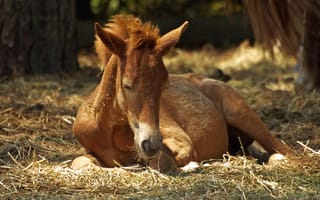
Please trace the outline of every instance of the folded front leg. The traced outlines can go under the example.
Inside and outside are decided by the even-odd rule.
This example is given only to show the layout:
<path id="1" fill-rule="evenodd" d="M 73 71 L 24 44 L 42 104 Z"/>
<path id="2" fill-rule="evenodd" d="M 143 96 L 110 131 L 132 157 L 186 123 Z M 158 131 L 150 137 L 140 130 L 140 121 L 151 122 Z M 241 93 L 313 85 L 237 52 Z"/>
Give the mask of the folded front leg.
<path id="1" fill-rule="evenodd" d="M 177 167 L 176 162 L 170 151 L 167 147 L 163 146 L 162 150 L 159 153 L 157 157 L 149 161 L 148 163 L 151 168 L 159 171 L 160 172 L 166 172 L 173 171 L 173 172 L 177 170 Z"/>
<path id="2" fill-rule="evenodd" d="M 195 154 L 193 149 L 191 145 L 189 145 L 187 141 L 183 141 L 172 138 L 165 138 L 163 141 L 163 145 L 162 149 L 157 157 L 149 161 L 149 166 L 152 168 L 157 170 L 161 172 L 176 171 L 178 167 L 182 167 L 186 165 L 192 161 L 195 161 Z"/>
<path id="3" fill-rule="evenodd" d="M 197 156 L 190 138 L 177 124 L 175 124 L 174 120 L 170 120 L 171 125 L 174 124 L 174 126 L 160 127 L 163 138 L 163 144 L 162 149 L 158 157 L 154 159 L 149 162 L 149 166 L 160 171 L 175 171 L 177 167 L 181 167 L 187 164 L 192 161 L 196 161 Z"/>

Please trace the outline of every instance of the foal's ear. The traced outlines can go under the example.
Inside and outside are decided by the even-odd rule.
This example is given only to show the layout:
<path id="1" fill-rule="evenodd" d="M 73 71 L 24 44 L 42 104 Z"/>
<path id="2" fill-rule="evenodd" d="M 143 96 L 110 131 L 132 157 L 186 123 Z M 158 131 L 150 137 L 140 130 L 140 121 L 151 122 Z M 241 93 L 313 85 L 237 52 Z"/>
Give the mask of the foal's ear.
<path id="1" fill-rule="evenodd" d="M 99 23 L 95 23 L 95 31 L 97 35 L 106 47 L 113 53 L 119 56 L 123 56 L 125 53 L 126 49 L 126 45 L 125 41 L 118 37 L 114 34 L 107 30 L 103 29 L 103 28 Z"/>
<path id="2" fill-rule="evenodd" d="M 164 35 L 158 40 L 157 49 L 163 54 L 167 53 L 170 49 L 171 48 L 178 42 L 180 38 L 182 33 L 185 31 L 188 26 L 188 21 L 185 21 L 181 26 L 169 32 Z"/>

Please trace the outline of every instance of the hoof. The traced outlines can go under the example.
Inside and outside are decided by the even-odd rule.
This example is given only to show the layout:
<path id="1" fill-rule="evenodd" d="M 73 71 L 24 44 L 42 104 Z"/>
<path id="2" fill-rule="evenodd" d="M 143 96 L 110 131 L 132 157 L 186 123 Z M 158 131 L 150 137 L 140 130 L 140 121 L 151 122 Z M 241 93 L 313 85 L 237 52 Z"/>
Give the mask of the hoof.
<path id="1" fill-rule="evenodd" d="M 257 159 L 258 163 L 262 164 L 263 163 L 267 163 L 268 161 L 269 156 L 268 152 L 257 142 L 255 140 L 252 144 L 247 147 L 247 150 L 249 154 L 250 155 Z"/>
<path id="2" fill-rule="evenodd" d="M 90 156 L 91 157 L 85 156 L 82 156 L 75 158 L 72 163 L 71 165 L 71 169 L 76 170 L 81 170 L 88 169 L 96 167 L 96 166 L 100 164 L 96 162 L 99 162 L 94 158 Z"/>
<path id="3" fill-rule="evenodd" d="M 270 165 L 276 165 L 281 163 L 287 160 L 287 157 L 282 154 L 278 153 L 276 153 L 272 154 L 269 158 L 268 163 Z"/>

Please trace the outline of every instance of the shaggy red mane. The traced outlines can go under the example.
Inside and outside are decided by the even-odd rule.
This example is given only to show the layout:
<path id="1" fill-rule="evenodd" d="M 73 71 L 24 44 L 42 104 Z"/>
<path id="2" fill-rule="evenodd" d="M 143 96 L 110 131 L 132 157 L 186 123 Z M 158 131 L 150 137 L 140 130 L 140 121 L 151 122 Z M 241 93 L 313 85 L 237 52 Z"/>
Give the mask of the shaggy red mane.
<path id="1" fill-rule="evenodd" d="M 104 29 L 109 31 L 113 33 L 123 40 L 127 41 L 127 52 L 129 53 L 133 50 L 143 46 L 148 46 L 151 50 L 155 46 L 157 41 L 160 37 L 158 28 L 150 23 L 144 23 L 139 19 L 133 16 L 121 15 L 116 15 L 110 19 L 109 23 L 105 24 Z M 100 61 L 102 68 L 106 65 L 112 53 L 102 42 L 96 34 L 95 41 L 94 45 Z"/>

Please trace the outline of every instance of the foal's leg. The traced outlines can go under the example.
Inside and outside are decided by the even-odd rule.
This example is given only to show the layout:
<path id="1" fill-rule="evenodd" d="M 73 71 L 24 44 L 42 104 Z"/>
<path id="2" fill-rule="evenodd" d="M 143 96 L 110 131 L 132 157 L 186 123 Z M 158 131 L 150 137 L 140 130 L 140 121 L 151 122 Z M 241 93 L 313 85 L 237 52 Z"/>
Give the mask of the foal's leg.
<path id="1" fill-rule="evenodd" d="M 163 147 L 159 154 L 159 156 L 149 162 L 150 167 L 157 170 L 161 172 L 176 171 L 179 166 L 183 171 L 187 171 L 194 167 L 192 166 L 197 166 L 198 168 L 199 164 L 195 161 L 195 154 L 193 150 L 192 145 L 189 144 L 189 142 L 181 138 L 180 139 L 174 138 L 166 138 L 164 137 L 163 143 Z M 190 163 L 192 164 L 194 165 L 190 165 Z"/>
<path id="2" fill-rule="evenodd" d="M 92 155 L 88 153 L 87 154 L 80 156 L 76 158 L 72 161 L 71 168 L 74 170 L 81 170 L 91 168 L 97 166 L 101 166 L 101 164 L 97 159 L 97 158 Z"/>
<path id="3" fill-rule="evenodd" d="M 238 152 L 240 151 L 238 150 L 245 150 L 241 148 L 246 148 L 255 141 L 240 130 L 231 126 L 228 126 L 229 145 L 229 146 L 229 153 L 234 154 Z M 241 152 L 244 153 L 246 152 Z"/>
<path id="4" fill-rule="evenodd" d="M 194 151 L 193 144 L 189 136 L 185 132 L 173 118 L 170 113 L 165 106 L 161 106 L 160 113 L 160 131 L 163 137 L 163 146 L 162 150 L 159 155 L 159 157 L 153 160 L 149 163 L 151 167 L 159 170 L 160 171 L 169 171 L 176 170 L 177 167 L 182 167 L 186 165 L 192 161 L 196 161 L 196 155 Z"/>
<path id="5" fill-rule="evenodd" d="M 110 137 L 106 134 L 103 134 L 97 124 L 95 118 L 90 110 L 90 104 L 87 102 L 80 106 L 76 119 L 73 125 L 73 132 L 76 138 L 81 145 L 85 148 L 88 153 L 75 159 L 73 162 L 71 167 L 74 169 L 77 168 L 96 165 L 99 166 L 104 166 L 113 167 L 114 163 L 112 158 L 113 150 L 110 145 L 104 144 L 111 141 Z"/>
<path id="6" fill-rule="evenodd" d="M 149 161 L 149 166 L 154 169 L 159 171 L 160 172 L 164 172 L 175 171 L 177 170 L 177 166 L 176 162 L 174 158 L 171 154 L 170 150 L 164 145 L 163 145 L 162 149 L 157 157 Z"/>
<path id="7" fill-rule="evenodd" d="M 220 108 L 224 115 L 226 121 L 229 126 L 232 126 L 240 130 L 245 134 L 259 143 L 267 150 L 269 154 L 277 153 L 278 152 L 286 155 L 293 154 L 292 149 L 286 145 L 282 143 L 273 136 L 271 134 L 266 126 L 262 121 L 256 114 L 245 102 L 241 96 L 235 92 L 232 88 L 221 82 L 210 79 L 203 79 L 199 86 L 205 95 L 214 101 L 220 103 Z"/>
<path id="8" fill-rule="evenodd" d="M 172 156 L 173 157 L 175 161 L 177 166 L 179 167 L 183 166 L 187 164 L 191 161 L 195 161 L 196 159 L 196 155 L 194 151 L 193 144 L 189 136 L 177 125 L 172 127 L 160 128 L 163 138 L 163 144 L 168 155 Z M 174 123 L 173 119 L 170 123 Z"/>
<path id="9" fill-rule="evenodd" d="M 267 162 L 269 157 L 269 155 L 266 151 L 262 146 L 240 130 L 236 128 L 230 126 L 228 127 L 229 139 L 229 153 L 234 154 L 237 152 L 241 151 L 247 155 L 253 156 L 253 157 L 257 159 L 259 163 Z"/>

